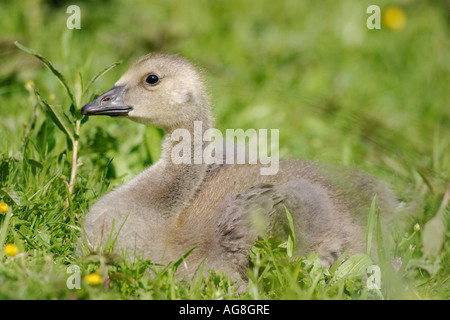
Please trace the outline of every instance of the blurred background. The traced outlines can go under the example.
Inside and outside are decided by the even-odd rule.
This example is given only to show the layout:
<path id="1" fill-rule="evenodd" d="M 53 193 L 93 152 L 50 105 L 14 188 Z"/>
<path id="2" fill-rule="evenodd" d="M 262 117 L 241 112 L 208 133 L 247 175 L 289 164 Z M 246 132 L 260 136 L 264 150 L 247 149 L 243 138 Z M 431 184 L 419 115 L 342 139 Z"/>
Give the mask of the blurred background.
<path id="1" fill-rule="evenodd" d="M 18 41 L 48 58 L 70 83 L 75 84 L 81 75 L 84 83 L 109 64 L 122 59 L 121 64 L 98 80 L 91 89 L 93 93 L 100 93 L 112 87 L 121 74 L 139 57 L 150 52 L 177 53 L 187 57 L 203 70 L 211 96 L 216 128 L 275 128 L 280 129 L 280 155 L 356 167 L 386 179 L 401 190 L 411 189 L 423 195 L 433 195 L 431 203 L 437 206 L 450 178 L 450 31 L 450 4 L 444 0 L 415 1 L 411 0 L 385 1 L 346 0 L 334 1 L 205 0 L 195 1 L 114 1 L 0 0 L 0 155 L 13 158 L 20 150 L 25 131 L 35 115 L 36 130 L 30 134 L 38 142 L 46 118 L 40 109 L 32 109 L 32 96 L 24 84 L 31 79 L 46 101 L 61 106 L 69 114 L 70 101 L 60 83 L 39 60 L 14 46 L 14 41 Z M 122 183 L 154 161 L 147 140 L 156 139 L 159 132 L 125 120 L 94 116 L 82 125 L 80 136 L 80 178 L 94 184 L 96 169 L 100 176 L 105 175 L 111 184 Z M 46 150 L 56 158 L 66 151 L 64 136 L 45 123 L 47 132 L 54 132 L 54 141 Z M 368 29 L 366 8 L 374 3 L 381 8 L 381 29 Z M 72 14 L 66 12 L 68 5 L 77 4 L 81 11 L 81 29 L 67 29 L 66 22 Z M 69 167 L 59 169 L 67 177 Z M 36 161 L 46 161 L 35 154 Z"/>

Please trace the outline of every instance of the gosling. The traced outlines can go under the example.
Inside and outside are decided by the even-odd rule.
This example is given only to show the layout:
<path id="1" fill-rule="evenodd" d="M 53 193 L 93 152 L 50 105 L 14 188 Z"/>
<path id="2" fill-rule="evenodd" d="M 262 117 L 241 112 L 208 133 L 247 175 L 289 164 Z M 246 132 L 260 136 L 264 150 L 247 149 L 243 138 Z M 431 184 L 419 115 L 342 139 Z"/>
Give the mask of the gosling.
<path id="1" fill-rule="evenodd" d="M 295 255 L 306 255 L 311 252 L 318 252 L 324 267 L 328 268 L 349 248 L 349 255 L 365 251 L 365 226 L 370 204 L 375 194 L 378 208 L 383 216 L 393 214 L 398 204 L 395 197 L 384 183 L 350 169 L 344 170 L 304 161 L 280 160 L 278 173 L 274 175 L 260 175 L 261 164 L 217 164 L 195 163 L 192 152 L 190 163 L 174 163 L 171 159 L 172 150 L 178 142 L 171 138 L 175 130 L 182 128 L 194 134 L 194 122 L 202 121 L 202 134 L 213 126 L 209 100 L 201 75 L 191 63 L 176 55 L 150 54 L 138 60 L 116 83 L 114 87 L 83 107 L 82 114 L 86 116 L 97 115 L 126 118 L 142 124 L 162 128 L 165 132 L 160 159 L 128 182 L 107 194 L 91 207 L 85 218 L 83 239 L 94 249 L 104 247 L 109 237 L 116 239 L 115 249 L 129 252 L 161 264 L 177 260 L 191 249 L 195 248 L 186 258 L 182 274 L 192 274 L 203 262 L 208 268 L 227 272 L 234 280 L 245 279 L 249 261 L 249 251 L 261 235 L 287 240 L 290 228 L 285 209 L 292 215 L 296 241 Z"/>

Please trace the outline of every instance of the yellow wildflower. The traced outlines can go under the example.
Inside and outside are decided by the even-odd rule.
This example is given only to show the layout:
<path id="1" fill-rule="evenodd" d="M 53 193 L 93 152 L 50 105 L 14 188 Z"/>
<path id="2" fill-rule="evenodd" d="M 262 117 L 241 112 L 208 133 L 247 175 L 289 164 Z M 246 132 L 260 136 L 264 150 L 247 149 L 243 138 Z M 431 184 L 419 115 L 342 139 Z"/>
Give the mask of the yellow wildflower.
<path id="1" fill-rule="evenodd" d="M 420 226 L 417 222 L 414 226 L 414 232 L 416 232 L 420 231 Z"/>
<path id="2" fill-rule="evenodd" d="M 33 81 L 31 80 L 27 80 L 24 85 L 25 89 L 30 92 L 34 92 L 34 88 L 35 86 Z"/>
<path id="3" fill-rule="evenodd" d="M 93 285 L 97 285 L 101 283 L 102 282 L 102 278 L 101 277 L 98 273 L 95 272 L 85 276 L 84 279 L 88 284 Z"/>
<path id="4" fill-rule="evenodd" d="M 0 205 L 0 214 L 3 214 L 7 212 L 9 208 L 9 207 L 5 202 L 1 202 Z"/>
<path id="5" fill-rule="evenodd" d="M 7 244 L 4 248 L 4 251 L 8 256 L 12 257 L 18 254 L 19 250 L 17 246 L 13 244 L 9 243 L 11 244 Z"/>
<path id="6" fill-rule="evenodd" d="M 404 28 L 406 24 L 406 16 L 405 12 L 401 9 L 397 7 L 389 7 L 383 11 L 383 21 L 385 26 L 390 29 L 396 31 L 400 30 Z"/>

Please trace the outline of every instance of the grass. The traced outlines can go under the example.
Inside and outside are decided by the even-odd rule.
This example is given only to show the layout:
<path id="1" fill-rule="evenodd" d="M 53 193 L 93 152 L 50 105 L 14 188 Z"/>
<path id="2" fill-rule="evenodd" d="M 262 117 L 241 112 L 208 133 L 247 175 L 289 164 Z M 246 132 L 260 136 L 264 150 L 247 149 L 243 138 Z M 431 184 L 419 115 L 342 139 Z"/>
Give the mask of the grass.
<path id="1" fill-rule="evenodd" d="M 217 1 L 213 2 L 124 1 L 81 2 L 81 30 L 66 29 L 67 6 L 50 1 L 0 1 L 0 54 L 3 62 L 0 66 L 0 202 L 8 203 L 9 211 L 0 215 L 0 299 L 449 299 L 449 259 L 448 232 L 450 208 L 447 204 L 450 176 L 450 117 L 448 84 L 450 80 L 449 28 L 444 1 L 398 2 L 408 19 L 403 30 L 368 30 L 366 25 L 368 1 L 287 1 L 283 4 L 267 1 Z M 153 162 L 158 156 L 161 131 L 122 120 L 102 118 L 82 119 L 78 109 L 93 96 L 108 89 L 135 59 L 150 51 L 181 53 L 202 67 L 211 92 L 217 128 L 280 128 L 280 155 L 357 167 L 389 182 L 403 198 L 417 202 L 421 212 L 387 244 L 390 235 L 382 234 L 376 211 L 369 211 L 366 253 L 340 261 L 329 270 L 323 269 L 315 252 L 303 258 L 291 256 L 296 239 L 262 239 L 252 248 L 247 290 L 237 295 L 227 275 L 213 273 L 207 278 L 200 276 L 192 281 L 179 281 L 173 276 L 182 259 L 167 266 L 154 265 L 151 261 L 107 253 L 79 259 L 75 250 L 83 218 L 91 204 L 113 187 L 121 184 Z M 14 46 L 15 40 L 46 58 L 51 65 Z M 9 256 L 3 252 L 3 244 L 17 245 L 18 255 Z M 378 266 L 380 272 L 366 273 L 368 264 Z M 379 0 L 382 12 L 393 3 Z M 380 289 L 369 288 L 379 275 Z M 64 79 L 54 76 L 57 69 Z"/>

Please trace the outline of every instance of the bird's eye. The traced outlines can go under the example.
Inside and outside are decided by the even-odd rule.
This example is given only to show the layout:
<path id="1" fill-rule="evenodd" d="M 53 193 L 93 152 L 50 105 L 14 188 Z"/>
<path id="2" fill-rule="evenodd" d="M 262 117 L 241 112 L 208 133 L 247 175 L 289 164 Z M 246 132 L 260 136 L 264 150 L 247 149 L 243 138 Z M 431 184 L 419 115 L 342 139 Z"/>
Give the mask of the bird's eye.
<path id="1" fill-rule="evenodd" d="M 147 83 L 153 85 L 157 84 L 159 81 L 159 80 L 158 76 L 157 76 L 153 74 L 152 74 L 148 76 L 147 77 L 145 81 Z"/>

